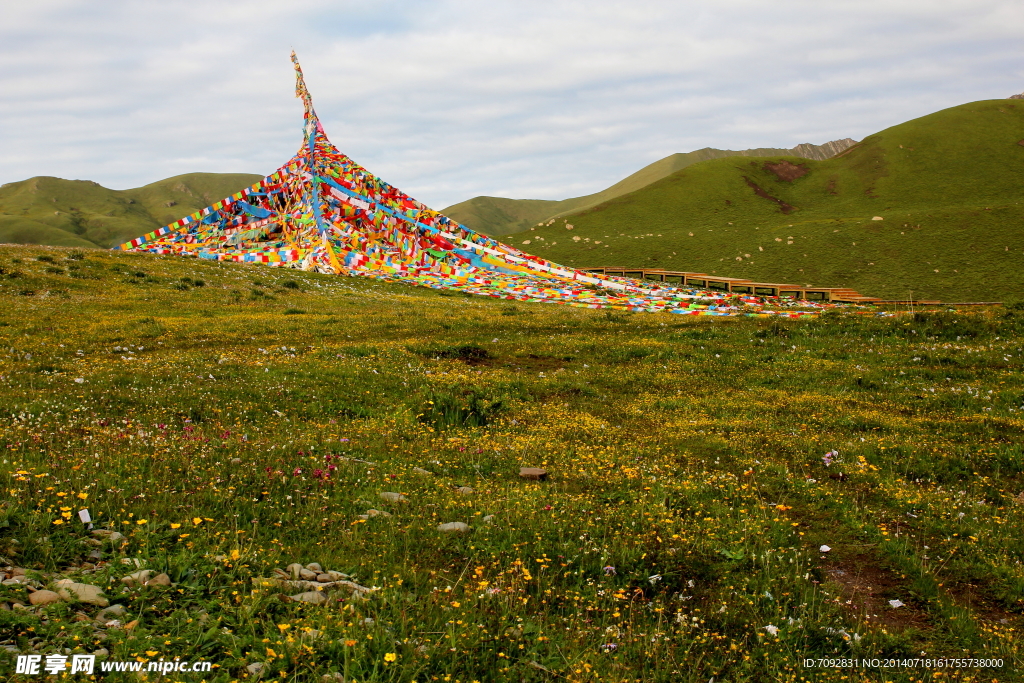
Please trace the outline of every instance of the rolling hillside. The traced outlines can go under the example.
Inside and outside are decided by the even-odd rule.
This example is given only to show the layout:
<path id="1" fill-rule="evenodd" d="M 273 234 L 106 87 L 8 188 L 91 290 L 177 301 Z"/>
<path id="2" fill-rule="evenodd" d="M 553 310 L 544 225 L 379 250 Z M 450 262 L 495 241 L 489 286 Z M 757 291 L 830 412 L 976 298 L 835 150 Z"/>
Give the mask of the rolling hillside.
<path id="1" fill-rule="evenodd" d="M 244 174 L 192 173 L 169 178 L 138 188 L 121 191 L 111 190 L 91 181 L 41 177 L 3 185 L 0 189 L 0 243 L 12 243 L 88 247 L 111 247 L 150 231 L 204 207 L 258 180 L 263 176 Z"/>
<path id="2" fill-rule="evenodd" d="M 947 300 L 1018 300 L 1024 298 L 1024 106 L 1006 99 L 964 104 L 883 130 L 831 159 L 819 161 L 788 157 L 758 159 L 720 158 L 692 165 L 638 190 L 513 237 L 510 242 L 540 256 L 573 266 L 643 266 L 698 271 L 767 281 L 851 287 L 865 294 L 903 299 L 909 295 Z"/>
<path id="3" fill-rule="evenodd" d="M 856 143 L 848 138 L 820 145 L 802 144 L 792 149 L 761 148 L 737 151 L 706 148 L 687 153 L 676 153 L 650 164 L 604 190 L 594 194 L 557 201 L 545 200 L 522 200 L 481 196 L 447 207 L 442 213 L 479 232 L 493 236 L 500 236 L 520 232 L 545 221 L 587 208 L 637 190 L 686 167 L 707 160 L 733 156 L 767 157 L 785 155 L 821 160 L 828 158 Z"/>

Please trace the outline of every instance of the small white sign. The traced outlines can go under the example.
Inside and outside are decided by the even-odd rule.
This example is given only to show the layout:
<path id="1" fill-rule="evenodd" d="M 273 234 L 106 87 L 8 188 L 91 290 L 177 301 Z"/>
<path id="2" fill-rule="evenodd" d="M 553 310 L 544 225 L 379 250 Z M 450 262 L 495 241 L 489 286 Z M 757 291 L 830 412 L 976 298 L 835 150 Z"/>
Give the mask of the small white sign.
<path id="1" fill-rule="evenodd" d="M 78 515 L 82 523 L 89 523 L 92 521 L 91 518 L 90 513 L 88 509 L 83 509 L 78 512 Z"/>

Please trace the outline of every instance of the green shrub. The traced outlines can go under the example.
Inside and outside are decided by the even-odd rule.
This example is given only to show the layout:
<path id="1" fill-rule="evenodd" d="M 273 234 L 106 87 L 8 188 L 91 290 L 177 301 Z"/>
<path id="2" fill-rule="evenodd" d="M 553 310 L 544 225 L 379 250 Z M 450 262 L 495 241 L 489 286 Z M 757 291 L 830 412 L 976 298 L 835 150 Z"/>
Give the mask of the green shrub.
<path id="1" fill-rule="evenodd" d="M 501 400 L 493 400 L 476 390 L 467 390 L 460 393 L 453 390 L 431 392 L 416 419 L 439 430 L 454 427 L 482 427 L 488 425 L 504 408 Z"/>

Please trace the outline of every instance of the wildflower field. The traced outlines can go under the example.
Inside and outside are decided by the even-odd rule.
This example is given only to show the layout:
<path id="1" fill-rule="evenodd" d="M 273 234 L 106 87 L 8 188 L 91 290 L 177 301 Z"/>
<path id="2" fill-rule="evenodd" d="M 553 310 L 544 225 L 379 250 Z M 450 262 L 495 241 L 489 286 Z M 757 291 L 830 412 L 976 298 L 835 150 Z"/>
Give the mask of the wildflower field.
<path id="1" fill-rule="evenodd" d="M 352 278 L 114 252 L 0 246 L 0 613 L 0 680 L 42 680 L 14 673 L 17 654 L 90 654 L 117 661 L 202 660 L 214 663 L 208 674 L 94 674 L 94 680 L 269 681 L 847 681 L 1019 681 L 1024 584 L 1024 455 L 1023 307 L 922 313 L 827 312 L 815 319 L 702 318 L 609 312 L 487 299 Z M 99 601 L 76 600 L 66 580 L 103 589 Z M 35 596 L 49 590 L 62 596 L 48 603 Z"/>

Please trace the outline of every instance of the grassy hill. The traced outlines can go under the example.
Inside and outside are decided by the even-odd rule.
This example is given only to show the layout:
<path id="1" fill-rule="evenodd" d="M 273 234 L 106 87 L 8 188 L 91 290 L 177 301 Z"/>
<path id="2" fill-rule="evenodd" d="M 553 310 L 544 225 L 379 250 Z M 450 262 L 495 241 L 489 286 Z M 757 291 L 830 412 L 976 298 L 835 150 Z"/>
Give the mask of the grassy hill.
<path id="1" fill-rule="evenodd" d="M 589 195 L 557 201 L 521 199 L 481 196 L 447 207 L 442 213 L 477 231 L 493 236 L 499 236 L 520 232 L 545 221 L 588 208 L 639 189 L 693 164 L 712 159 L 735 156 L 768 157 L 782 155 L 792 155 L 813 159 L 825 159 L 849 147 L 855 141 L 848 139 L 826 143 L 822 145 L 802 144 L 791 150 L 771 148 L 762 148 L 737 151 L 706 148 L 687 153 L 676 153 L 652 163 L 602 191 Z"/>
<path id="2" fill-rule="evenodd" d="M 721 158 L 692 165 L 636 191 L 570 215 L 551 226 L 537 227 L 508 241 L 552 260 L 575 266 L 614 265 L 660 267 L 777 282 L 852 287 L 866 294 L 887 297 L 934 297 L 949 301 L 1021 299 L 1024 285 L 1024 103 L 994 99 L 957 106 L 883 130 L 833 158 L 822 161 L 785 157 L 757 159 Z"/>
<path id="3" fill-rule="evenodd" d="M 173 177 L 138 188 L 121 191 L 108 189 L 92 181 L 68 180 L 52 177 L 39 177 L 3 185 L 0 189 L 0 243 L 13 243 L 85 247 L 111 247 L 150 231 L 219 200 L 260 179 L 258 175 L 244 174 L 192 173 Z"/>

